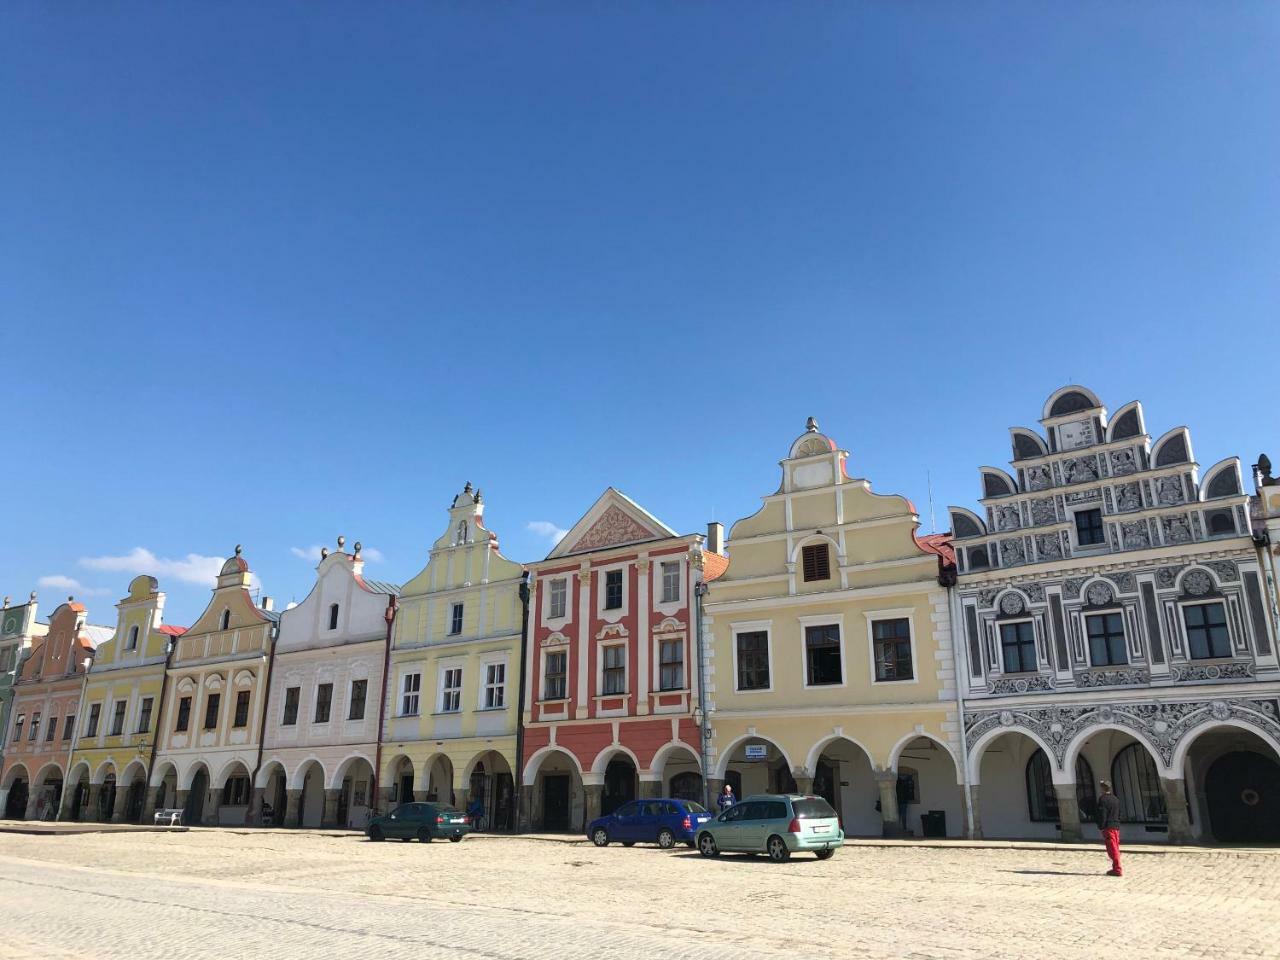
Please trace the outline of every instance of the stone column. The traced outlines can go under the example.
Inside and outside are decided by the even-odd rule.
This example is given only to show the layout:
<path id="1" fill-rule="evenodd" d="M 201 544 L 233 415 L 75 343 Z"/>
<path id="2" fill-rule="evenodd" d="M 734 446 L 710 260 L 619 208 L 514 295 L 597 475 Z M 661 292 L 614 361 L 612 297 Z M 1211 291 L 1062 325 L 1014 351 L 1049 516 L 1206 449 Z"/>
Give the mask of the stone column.
<path id="1" fill-rule="evenodd" d="M 793 778 L 796 784 L 797 792 L 803 794 L 812 794 L 814 779 L 810 777 L 795 776 L 793 772 Z"/>
<path id="2" fill-rule="evenodd" d="M 517 826 L 518 832 L 531 832 L 535 823 L 540 819 L 541 811 L 535 808 L 535 791 L 533 785 L 520 785 L 519 790 L 519 808 Z"/>
<path id="3" fill-rule="evenodd" d="M 286 789 L 286 808 L 280 825 L 287 827 L 300 827 L 302 789 Z"/>
<path id="4" fill-rule="evenodd" d="M 454 791 L 457 808 L 465 812 L 468 806 L 470 790 L 464 788 L 459 788 Z"/>
<path id="5" fill-rule="evenodd" d="M 1058 807 L 1061 839 L 1070 842 L 1077 842 L 1082 840 L 1082 834 L 1076 784 L 1067 784 L 1055 783 L 1054 787 L 1057 799 Z"/>
<path id="6" fill-rule="evenodd" d="M 246 825 L 262 825 L 263 802 L 265 793 L 265 788 L 259 787 L 254 787 L 251 792 L 250 803 L 249 808 L 246 814 Z"/>
<path id="7" fill-rule="evenodd" d="M 601 816 L 602 798 L 604 788 L 603 784 L 584 785 L 585 797 L 585 823 Z"/>
<path id="8" fill-rule="evenodd" d="M 384 815 L 390 812 L 390 811 L 397 802 L 392 799 L 393 787 L 383 787 L 378 792 L 378 805 L 374 812 L 377 815 Z"/>
<path id="9" fill-rule="evenodd" d="M 979 784 L 970 784 L 967 799 L 962 789 L 962 804 L 965 815 L 965 829 L 966 839 L 975 840 L 980 840 L 983 836 L 982 826 L 979 813 Z M 968 827 L 969 821 L 968 810 L 970 806 L 972 810 L 972 828 Z"/>
<path id="10" fill-rule="evenodd" d="M 149 786 L 146 790 L 142 814 L 142 824 L 150 824 L 154 823 L 154 816 L 157 809 L 157 802 L 158 794 L 162 787 L 150 788 Z"/>
<path id="11" fill-rule="evenodd" d="M 189 791 L 180 789 L 175 791 L 175 796 L 172 808 L 181 809 L 185 811 L 189 797 Z"/>
<path id="12" fill-rule="evenodd" d="M 897 795 L 897 773 L 890 770 L 877 770 L 874 775 L 878 785 L 882 819 L 882 836 L 886 838 L 897 838 L 903 835 L 902 825 L 899 821 Z"/>
<path id="13" fill-rule="evenodd" d="M 639 798 L 643 799 L 660 797 L 662 794 L 662 781 L 658 780 L 646 780 L 642 779 L 639 783 Z"/>
<path id="14" fill-rule="evenodd" d="M 90 784 L 88 798 L 85 805 L 81 811 L 82 817 L 82 821 L 94 822 L 98 820 L 98 807 L 102 789 L 102 785 L 98 785 Z"/>
<path id="15" fill-rule="evenodd" d="M 125 823 L 127 818 L 128 799 L 131 791 L 130 787 L 126 786 L 118 785 L 115 794 L 113 809 L 111 813 L 111 822 L 116 823 Z"/>
<path id="16" fill-rule="evenodd" d="M 424 789 L 425 790 L 413 790 L 413 801 L 418 802 L 426 802 L 429 791 Z M 406 800 L 401 802 L 407 802 Z"/>
<path id="17" fill-rule="evenodd" d="M 708 809 L 714 813 L 718 811 L 718 799 L 723 790 L 725 781 L 721 779 L 708 778 L 707 783 L 709 798 L 709 805 Z"/>
<path id="18" fill-rule="evenodd" d="M 220 789 L 211 787 L 208 792 L 203 815 L 203 825 L 208 826 L 219 826 L 219 811 L 222 799 L 222 790 Z"/>
<path id="19" fill-rule="evenodd" d="M 330 829 L 338 827 L 338 810 L 340 798 L 342 793 L 342 789 L 325 789 L 324 794 L 324 805 L 321 823 L 321 827 Z"/>
<path id="20" fill-rule="evenodd" d="M 1161 786 L 1168 817 L 1168 838 L 1171 843 L 1180 844 L 1193 842 L 1187 799 L 1185 779 L 1168 779 L 1161 777 Z"/>
<path id="21" fill-rule="evenodd" d="M 24 812 L 24 820 L 35 820 L 37 816 L 37 808 L 39 796 L 39 792 L 34 788 L 29 787 L 28 800 Z"/>

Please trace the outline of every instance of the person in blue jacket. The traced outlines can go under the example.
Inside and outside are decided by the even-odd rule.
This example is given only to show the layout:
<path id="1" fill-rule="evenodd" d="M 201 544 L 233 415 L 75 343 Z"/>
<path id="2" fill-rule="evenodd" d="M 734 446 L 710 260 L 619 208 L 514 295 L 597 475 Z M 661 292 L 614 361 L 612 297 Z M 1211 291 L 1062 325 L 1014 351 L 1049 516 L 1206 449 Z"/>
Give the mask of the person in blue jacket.
<path id="1" fill-rule="evenodd" d="M 731 785 L 726 783 L 722 792 L 716 801 L 721 812 L 723 812 L 735 805 L 736 799 Z"/>

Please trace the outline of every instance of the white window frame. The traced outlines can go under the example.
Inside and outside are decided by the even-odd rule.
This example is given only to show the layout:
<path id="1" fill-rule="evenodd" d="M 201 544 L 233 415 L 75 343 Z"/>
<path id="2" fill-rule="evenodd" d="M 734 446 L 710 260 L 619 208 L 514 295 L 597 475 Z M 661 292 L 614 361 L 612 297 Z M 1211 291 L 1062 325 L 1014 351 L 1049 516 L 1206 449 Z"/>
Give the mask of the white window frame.
<path id="1" fill-rule="evenodd" d="M 508 661 L 505 656 L 484 658 L 479 662 L 480 680 L 478 687 L 477 710 L 502 711 L 510 704 L 506 695 L 508 686 L 507 678 L 508 666 Z M 502 692 L 502 706 L 487 706 L 488 693 L 491 688 L 500 688 Z M 503 673 L 502 683 L 492 685 L 489 680 L 489 674 L 490 668 L 501 666 Z"/>
<path id="2" fill-rule="evenodd" d="M 1237 639 L 1232 626 L 1229 604 L 1224 596 L 1217 596 L 1190 600 L 1181 600 L 1177 601 L 1179 626 L 1183 640 L 1185 658 L 1188 663 L 1221 663 L 1237 657 Z M 1197 658 L 1193 656 L 1185 616 L 1185 608 L 1193 606 L 1206 606 L 1217 603 L 1223 607 L 1230 648 L 1230 652 L 1227 657 L 1219 657 Z"/>
<path id="3" fill-rule="evenodd" d="M 843 613 L 832 615 L 815 615 L 796 618 L 800 628 L 800 663 L 802 688 L 806 690 L 824 690 L 841 689 L 847 687 L 849 676 L 849 666 L 846 647 L 846 636 Z M 841 667 L 841 681 L 837 684 L 810 684 L 808 676 L 807 643 L 807 628 L 811 626 L 832 626 L 836 626 L 839 634 L 839 647 Z"/>
<path id="4" fill-rule="evenodd" d="M 132 625 L 129 629 L 127 636 L 127 643 L 126 650 L 132 651 L 137 649 L 140 635 L 140 628 L 136 625 Z"/>
<path id="5" fill-rule="evenodd" d="M 570 609 L 569 598 L 569 575 L 565 575 L 550 578 L 547 582 L 547 604 L 544 613 L 544 621 L 568 621 Z M 563 590 L 563 610 L 557 615 L 554 611 L 554 590 L 558 584 Z"/>
<path id="6" fill-rule="evenodd" d="M 437 699 L 436 712 L 440 714 L 457 714 L 462 712 L 462 692 L 465 679 L 463 661 L 445 661 L 439 665 L 438 672 Z M 457 686 L 447 685 L 449 675 L 457 671 Z M 456 706 L 452 709 L 447 709 L 447 699 L 450 695 L 456 697 Z"/>
<path id="7" fill-rule="evenodd" d="M 680 634 L 659 634 L 654 637 L 653 661 L 655 666 L 655 674 L 653 680 L 653 692 L 660 694 L 668 694 L 684 692 L 689 690 L 688 677 L 688 646 L 685 635 Z M 681 672 L 680 683 L 678 687 L 667 689 L 662 688 L 662 675 L 663 663 L 661 657 L 663 643 L 675 642 L 681 646 L 681 658 L 680 662 Z"/>
<path id="8" fill-rule="evenodd" d="M 895 686 L 919 684 L 920 679 L 921 665 L 918 657 L 915 626 L 915 608 L 895 608 L 865 611 L 868 651 L 869 678 L 872 684 L 882 684 Z M 911 679 L 901 680 L 880 680 L 877 676 L 875 650 L 874 623 L 879 621 L 902 619 L 908 620 L 913 675 Z"/>
<path id="9" fill-rule="evenodd" d="M 1087 555 L 1096 555 L 1110 552 L 1110 526 L 1111 518 L 1103 508 L 1103 504 L 1100 500 L 1095 503 L 1083 504 L 1067 510 L 1067 519 L 1069 539 L 1073 553 Z M 1096 509 L 1100 514 L 1103 525 L 1103 539 L 1100 543 L 1083 545 L 1078 540 L 1076 516 L 1081 513 L 1088 512 Z"/>
<path id="10" fill-rule="evenodd" d="M 1019 616 L 1003 620 L 994 621 L 997 659 L 1000 675 L 1011 676 L 1030 676 L 1044 672 L 1040 631 L 1037 627 L 1035 616 Z M 1006 625 L 1013 625 L 1024 623 L 1031 625 L 1036 666 L 1033 670 L 1010 673 L 1005 670 L 1004 646 L 1002 628 Z"/>
<path id="11" fill-rule="evenodd" d="M 399 699 L 397 717 L 421 716 L 421 683 L 422 673 L 421 668 L 402 670 L 398 687 L 398 695 Z M 406 698 L 410 696 L 414 697 L 416 709 L 412 711 L 406 710 Z M 417 676 L 416 690 L 412 691 L 407 690 L 409 678 Z"/>
<path id="12" fill-rule="evenodd" d="M 450 601 L 449 608 L 449 620 L 445 636 L 456 637 L 463 635 L 465 622 L 465 612 L 466 606 L 464 600 Z M 456 620 L 458 627 L 455 631 L 454 624 Z"/>
<path id="13" fill-rule="evenodd" d="M 596 686 L 596 698 L 612 698 L 629 696 L 631 689 L 629 665 L 629 649 L 630 645 L 626 640 L 602 642 L 597 647 Z M 604 693 L 605 650 L 612 648 L 622 648 L 623 690 L 617 693 Z"/>
<path id="14" fill-rule="evenodd" d="M 773 655 L 774 647 L 772 640 L 772 620 L 734 622 L 730 623 L 733 680 L 734 692 L 743 695 L 765 694 L 774 692 L 775 674 Z M 765 632 L 769 674 L 769 685 L 763 688 L 743 689 L 738 686 L 739 678 L 737 640 L 741 633 Z"/>
<path id="15" fill-rule="evenodd" d="M 628 570 L 630 563 L 622 562 L 593 568 L 591 573 L 598 583 L 596 594 L 596 613 L 599 618 L 614 623 L 630 614 L 630 588 Z M 613 571 L 621 571 L 622 602 L 619 608 L 609 608 L 605 606 L 607 594 L 607 574 Z"/>
<path id="16" fill-rule="evenodd" d="M 369 718 L 369 695 L 370 689 L 369 678 L 365 676 L 357 676 L 349 677 L 347 683 L 348 695 L 342 711 L 343 717 L 343 722 L 351 724 L 362 724 Z M 354 700 L 354 684 L 361 681 L 365 682 L 365 691 L 364 702 L 362 706 L 363 716 L 357 719 L 350 718 L 350 713 Z"/>
<path id="17" fill-rule="evenodd" d="M 540 652 L 540 670 L 538 680 L 538 692 L 537 703 L 564 703 L 570 699 L 570 667 L 569 648 L 567 644 L 545 647 Z M 549 699 L 545 697 L 547 669 L 547 657 L 556 654 L 563 654 L 565 658 L 564 691 L 564 696 L 560 698 Z"/>
<path id="18" fill-rule="evenodd" d="M 1130 639 L 1128 632 L 1129 627 L 1125 609 L 1121 606 L 1113 606 L 1105 608 L 1082 610 L 1081 617 L 1082 637 L 1087 661 L 1091 669 L 1112 669 L 1126 667 L 1132 665 L 1132 658 L 1129 647 Z M 1113 615 L 1120 615 L 1121 621 L 1123 641 L 1124 662 L 1119 664 L 1095 664 L 1092 655 L 1092 647 L 1088 621 L 1091 617 Z"/>

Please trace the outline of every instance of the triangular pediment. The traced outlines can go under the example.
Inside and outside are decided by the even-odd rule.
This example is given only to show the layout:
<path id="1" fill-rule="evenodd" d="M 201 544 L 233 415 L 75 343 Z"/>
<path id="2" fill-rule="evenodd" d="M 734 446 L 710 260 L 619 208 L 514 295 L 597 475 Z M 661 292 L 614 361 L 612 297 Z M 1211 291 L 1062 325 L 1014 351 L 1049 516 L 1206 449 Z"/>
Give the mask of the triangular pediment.
<path id="1" fill-rule="evenodd" d="M 592 507 L 570 530 L 549 555 L 548 559 L 677 536 L 676 532 L 614 488 L 609 488 Z"/>

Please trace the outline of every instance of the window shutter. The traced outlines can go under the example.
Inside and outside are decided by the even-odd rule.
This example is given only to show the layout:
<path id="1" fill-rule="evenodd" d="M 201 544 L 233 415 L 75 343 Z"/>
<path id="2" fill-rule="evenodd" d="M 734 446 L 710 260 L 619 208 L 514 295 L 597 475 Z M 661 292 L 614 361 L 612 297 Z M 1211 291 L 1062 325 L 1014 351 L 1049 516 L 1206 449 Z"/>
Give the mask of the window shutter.
<path id="1" fill-rule="evenodd" d="M 814 581 L 830 579 L 829 544 L 823 543 L 804 547 L 802 552 L 803 564 L 803 581 Z"/>

